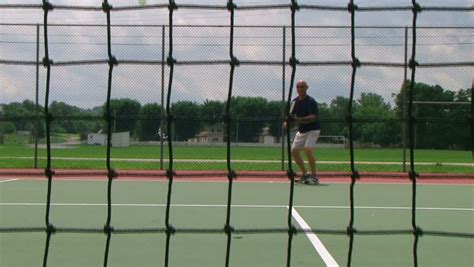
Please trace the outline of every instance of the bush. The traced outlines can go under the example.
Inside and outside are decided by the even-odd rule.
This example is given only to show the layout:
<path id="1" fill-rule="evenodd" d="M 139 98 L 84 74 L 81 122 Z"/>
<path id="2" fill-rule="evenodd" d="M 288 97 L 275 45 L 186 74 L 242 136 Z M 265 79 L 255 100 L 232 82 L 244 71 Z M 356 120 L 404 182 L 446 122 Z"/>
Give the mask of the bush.
<path id="1" fill-rule="evenodd" d="M 15 124 L 7 121 L 8 122 L 0 122 L 0 134 L 7 134 L 14 133 L 16 129 Z"/>

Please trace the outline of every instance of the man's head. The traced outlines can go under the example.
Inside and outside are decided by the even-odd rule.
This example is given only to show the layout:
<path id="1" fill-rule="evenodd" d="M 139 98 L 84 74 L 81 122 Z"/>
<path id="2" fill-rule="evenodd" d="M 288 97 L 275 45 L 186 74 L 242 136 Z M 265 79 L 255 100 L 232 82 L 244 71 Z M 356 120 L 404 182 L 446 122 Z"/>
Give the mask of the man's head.
<path id="1" fill-rule="evenodd" d="M 299 80 L 296 84 L 297 93 L 300 98 L 302 98 L 306 97 L 307 93 L 306 92 L 308 88 L 307 82 L 303 80 Z"/>

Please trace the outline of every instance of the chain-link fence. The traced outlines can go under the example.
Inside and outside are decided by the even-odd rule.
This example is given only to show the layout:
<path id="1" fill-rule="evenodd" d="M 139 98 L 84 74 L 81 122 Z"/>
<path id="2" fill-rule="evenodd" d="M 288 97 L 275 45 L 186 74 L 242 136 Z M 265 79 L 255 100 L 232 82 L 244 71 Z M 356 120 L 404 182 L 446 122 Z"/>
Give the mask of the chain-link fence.
<path id="1" fill-rule="evenodd" d="M 234 168 L 242 170 L 280 170 L 286 167 L 285 140 L 282 125 L 290 80 L 291 35 L 289 26 L 236 26 L 234 32 L 234 54 L 240 62 L 233 77 L 233 91 L 230 109 L 230 135 L 225 134 L 224 117 L 229 84 L 229 26 L 173 26 L 173 56 L 176 60 L 171 97 L 172 131 L 167 132 L 165 108 L 170 67 L 167 61 L 169 50 L 169 28 L 161 25 L 124 25 L 111 27 L 112 51 L 119 64 L 115 67 L 111 94 L 112 128 L 113 133 L 126 133 L 126 138 L 112 137 L 112 162 L 120 169 L 166 169 L 168 137 L 175 141 L 176 169 L 225 169 L 226 140 L 231 139 Z M 415 146 L 418 150 L 417 161 L 421 170 L 436 171 L 472 172 L 472 134 L 469 126 L 472 113 L 472 27 L 418 27 L 417 32 L 417 61 L 419 65 L 414 94 Z M 105 25 L 48 25 L 49 58 L 53 61 L 48 105 L 51 117 L 52 156 L 57 168 L 105 168 L 107 77 L 108 73 L 107 34 Z M 405 168 L 407 140 L 407 72 L 412 40 L 410 29 L 405 27 L 356 27 L 355 49 L 362 65 L 356 75 L 353 106 L 355 151 L 360 171 L 401 171 Z M 44 25 L 1 24 L 0 28 L 1 124 L 2 167 L 45 167 L 45 129 L 44 114 L 46 71 L 43 65 L 44 51 Z M 322 134 L 316 152 L 319 170 L 349 170 L 347 109 L 351 82 L 351 27 L 296 27 L 296 53 L 299 63 L 296 78 L 308 81 L 310 93 L 319 103 Z"/>
<path id="2" fill-rule="evenodd" d="M 288 236 L 286 265 L 291 266 L 294 235 L 299 232 L 345 235 L 348 240 L 347 265 L 352 266 L 356 235 L 412 235 L 412 263 L 418 267 L 419 241 L 422 236 L 473 238 L 471 233 L 423 229 L 417 221 L 417 171 L 472 172 L 472 142 L 473 132 L 472 27 L 430 28 L 417 26 L 420 11 L 472 11 L 472 7 L 422 6 L 414 0 L 407 6 L 358 6 L 351 0 L 347 5 L 327 6 L 292 3 L 237 6 L 232 0 L 223 5 L 178 4 L 174 2 L 149 6 L 113 6 L 106 0 L 99 6 L 54 5 L 45 0 L 40 4 L 0 4 L 1 9 L 35 9 L 42 12 L 44 25 L 0 24 L 1 108 L 1 168 L 19 168 L 28 175 L 38 171 L 26 171 L 24 167 L 42 167 L 47 180 L 45 224 L 39 227 L 2 227 L 1 232 L 46 232 L 43 265 L 47 266 L 54 233 L 100 233 L 106 235 L 103 265 L 109 265 L 112 236 L 121 233 L 160 233 L 166 235 L 163 257 L 164 266 L 169 266 L 172 236 L 176 233 L 226 234 L 225 266 L 229 266 L 235 234 L 283 233 Z M 233 180 L 247 170 L 285 170 L 285 153 L 291 159 L 289 133 L 284 138 L 281 123 L 288 118 L 295 80 L 307 80 L 311 94 L 318 100 L 323 135 L 316 150 L 319 170 L 350 170 L 349 200 L 348 226 L 339 230 L 318 230 L 301 223 L 297 229 L 293 221 L 299 221 L 294 207 L 296 174 L 289 162 L 287 172 L 272 172 L 289 179 L 287 227 L 238 229 L 231 217 L 233 202 Z M 368 230 L 355 224 L 355 185 L 358 178 L 371 176 L 358 171 L 404 171 L 406 140 L 410 154 L 411 204 L 410 229 Z M 53 178 L 56 170 L 70 168 L 95 169 L 107 176 L 107 213 L 104 227 L 56 227 L 51 215 Z M 167 160 L 167 172 L 153 172 L 168 178 L 163 228 L 120 228 L 112 219 L 113 180 L 129 169 L 162 169 Z M 224 170 L 228 179 L 225 226 L 217 228 L 175 228 L 171 223 L 172 196 L 174 176 L 208 175 L 198 170 Z M 290 11 L 291 27 L 235 26 L 235 10 L 268 10 L 282 8 Z M 178 26 L 173 13 L 179 8 L 229 11 L 229 26 Z M 168 26 L 112 26 L 111 13 L 137 9 L 163 10 L 169 19 Z M 343 11 L 350 14 L 350 27 L 296 27 L 296 14 L 300 9 L 326 11 Z M 371 11 L 412 11 L 410 27 L 356 27 L 355 15 Z M 48 22 L 50 10 L 99 11 L 107 25 L 59 25 Z M 334 258 L 320 255 L 326 265 L 337 266 Z"/>

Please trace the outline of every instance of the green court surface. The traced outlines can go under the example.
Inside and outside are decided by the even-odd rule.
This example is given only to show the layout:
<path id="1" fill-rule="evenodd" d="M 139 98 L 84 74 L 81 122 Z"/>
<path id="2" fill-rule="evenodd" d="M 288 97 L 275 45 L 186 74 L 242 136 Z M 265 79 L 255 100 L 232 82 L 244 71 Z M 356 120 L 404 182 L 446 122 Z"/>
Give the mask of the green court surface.
<path id="1" fill-rule="evenodd" d="M 396 234 L 393 230 L 411 230 L 412 184 L 360 183 L 355 186 L 355 207 L 354 226 L 358 231 L 387 230 L 381 234 L 355 234 L 351 266 L 414 266 L 413 248 L 414 236 L 406 231 Z M 263 231 L 259 233 L 246 233 L 238 230 L 251 229 L 284 229 L 288 227 L 288 206 L 290 183 L 285 180 L 269 182 L 242 182 L 236 181 L 233 187 L 230 223 L 235 229 L 231 241 L 230 266 L 287 266 L 288 233 L 281 231 Z M 209 229 L 222 229 L 225 223 L 228 186 L 226 181 L 174 181 L 171 199 L 170 222 L 178 231 L 171 236 L 169 266 L 225 266 L 227 236 L 222 230 L 214 233 L 198 231 Z M 292 222 L 298 229 L 309 227 L 315 232 L 298 232 L 292 241 L 291 266 L 348 266 L 349 237 L 344 233 L 350 221 L 349 183 L 324 183 L 320 185 L 312 186 L 295 184 Z M 427 234 L 420 237 L 417 249 L 419 266 L 474 266 L 474 186 L 470 184 L 440 184 L 434 185 L 418 184 L 416 195 L 416 223 L 424 231 L 467 234 L 465 237 Z M 9 229 L 27 227 L 44 227 L 45 221 L 47 180 L 3 180 L 0 184 L 0 266 L 42 266 L 46 237 L 43 231 L 9 231 Z M 50 221 L 56 228 L 102 229 L 107 219 L 107 180 L 55 180 L 52 184 L 52 201 Z M 168 183 L 164 181 L 131 181 L 117 180 L 112 183 L 112 210 L 111 225 L 116 229 L 137 229 L 164 228 Z M 112 233 L 107 266 L 164 266 L 166 237 L 165 233 L 132 231 L 128 233 Z M 51 238 L 47 266 L 103 266 L 106 235 L 99 231 L 95 232 L 56 232 Z M 180 232 L 179 229 L 196 229 L 196 232 Z M 333 234 L 324 230 L 337 230 Z"/>

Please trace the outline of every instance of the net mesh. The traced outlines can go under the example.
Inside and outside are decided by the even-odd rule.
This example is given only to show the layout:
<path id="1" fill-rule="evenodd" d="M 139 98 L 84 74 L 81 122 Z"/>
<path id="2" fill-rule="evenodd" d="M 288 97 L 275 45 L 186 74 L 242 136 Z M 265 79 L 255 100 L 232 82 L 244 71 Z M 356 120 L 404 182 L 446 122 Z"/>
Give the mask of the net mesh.
<path id="1" fill-rule="evenodd" d="M 0 228 L 0 232 L 46 232 L 43 262 L 43 266 L 47 266 L 53 233 L 105 233 L 107 238 L 104 250 L 103 265 L 107 267 L 111 248 L 112 237 L 117 234 L 130 233 L 164 233 L 166 237 L 165 258 L 164 266 L 171 266 L 169 254 L 172 249 L 173 233 L 222 233 L 226 235 L 226 249 L 225 266 L 229 266 L 232 253 L 232 235 L 244 233 L 284 233 L 288 234 L 286 265 L 291 267 L 293 238 L 299 232 L 309 232 L 342 235 L 347 235 L 349 239 L 346 265 L 351 266 L 356 235 L 413 235 L 413 265 L 418 267 L 418 242 L 422 235 L 442 236 L 460 238 L 474 238 L 472 233 L 424 231 L 417 221 L 417 180 L 419 176 L 415 168 L 415 124 L 413 92 L 418 68 L 433 67 L 474 66 L 474 62 L 417 63 L 417 20 L 419 12 L 473 12 L 473 7 L 423 6 L 413 0 L 411 5 L 403 6 L 358 7 L 353 0 L 349 1 L 347 7 L 314 5 L 301 5 L 295 0 L 287 4 L 250 5 L 238 6 L 231 0 L 224 5 L 179 4 L 171 0 L 166 4 L 143 6 L 126 6 L 114 7 L 104 0 L 101 7 L 89 6 L 54 5 L 45 0 L 40 5 L 0 4 L 0 9 L 43 9 L 44 57 L 41 63 L 46 69 L 44 104 L 44 117 L 46 137 L 46 167 L 43 174 L 47 179 L 45 225 L 41 227 L 28 227 Z M 171 223 L 170 213 L 174 179 L 181 174 L 175 172 L 174 157 L 174 141 L 168 137 L 168 164 L 166 172 L 151 174 L 168 177 L 165 225 L 161 228 L 117 229 L 112 226 L 112 185 L 115 179 L 124 173 L 115 170 L 111 165 L 112 129 L 114 122 L 111 105 L 115 67 L 119 64 L 166 64 L 169 70 L 165 112 L 167 133 L 172 132 L 172 126 L 176 119 L 171 110 L 171 103 L 174 86 L 175 66 L 180 65 L 188 66 L 204 64 L 226 65 L 230 66 L 225 112 L 223 119 L 225 136 L 231 136 L 234 75 L 240 65 L 279 65 L 279 61 L 262 61 L 239 60 L 234 53 L 235 39 L 235 12 L 241 10 L 286 9 L 291 10 L 290 41 L 291 49 L 288 64 L 291 68 L 291 73 L 286 104 L 286 113 L 288 117 L 296 73 L 299 66 L 315 66 L 338 65 L 350 66 L 351 70 L 350 96 L 347 108 L 348 144 L 350 156 L 350 219 L 346 230 L 308 229 L 298 229 L 293 223 L 293 213 L 296 174 L 291 164 L 290 133 L 286 133 L 286 142 L 288 163 L 286 176 L 289 178 L 287 228 L 253 229 L 237 229 L 232 226 L 231 208 L 232 204 L 233 182 L 239 175 L 246 176 L 245 172 L 238 172 L 233 169 L 231 138 L 226 139 L 226 175 L 228 179 L 227 199 L 225 225 L 221 228 L 213 229 L 175 228 Z M 405 64 L 385 62 L 362 62 L 357 58 L 355 25 L 356 15 L 366 12 L 379 12 L 382 11 L 412 11 L 412 38 L 409 65 L 411 73 L 408 95 L 408 121 L 409 167 L 408 176 L 412 183 L 411 202 L 411 229 L 397 230 L 357 230 L 354 223 L 356 214 L 355 210 L 356 184 L 361 175 L 357 170 L 354 152 L 354 116 L 353 103 L 357 71 L 364 66 L 395 67 L 406 68 Z M 106 172 L 99 172 L 107 176 L 107 214 L 103 229 L 89 228 L 56 227 L 51 220 L 51 198 L 55 173 L 51 152 L 51 127 L 54 117 L 50 110 L 50 94 L 51 74 L 55 66 L 74 65 L 91 65 L 94 64 L 108 64 L 107 94 L 105 109 L 105 118 L 107 131 L 106 146 Z M 55 62 L 50 55 L 49 13 L 54 9 L 103 12 L 106 19 L 106 32 L 107 60 L 80 60 Z M 141 60 L 118 60 L 113 53 L 111 35 L 111 17 L 114 12 L 144 9 L 168 9 L 168 39 L 169 49 L 166 59 L 153 61 Z M 175 57 L 175 29 L 174 12 L 179 9 L 229 10 L 229 29 L 228 60 L 212 60 L 178 61 Z M 351 21 L 350 46 L 351 61 L 314 62 L 310 61 L 300 62 L 296 55 L 297 39 L 295 18 L 300 10 L 327 10 L 333 12 L 349 12 Z M 0 59 L 0 64 L 13 65 L 36 65 L 36 62 Z M 472 114 L 470 119 L 471 139 L 474 134 Z M 474 105 L 471 96 L 471 111 Z M 217 175 L 208 172 L 203 175 Z"/>

